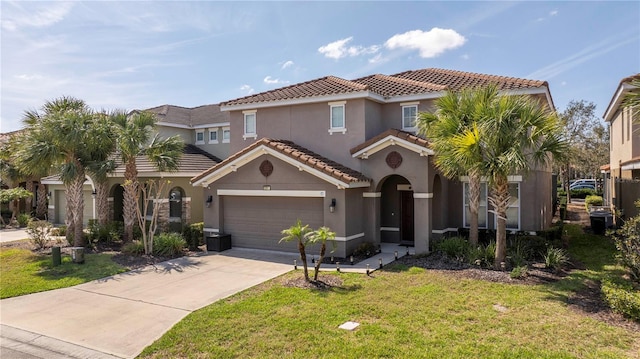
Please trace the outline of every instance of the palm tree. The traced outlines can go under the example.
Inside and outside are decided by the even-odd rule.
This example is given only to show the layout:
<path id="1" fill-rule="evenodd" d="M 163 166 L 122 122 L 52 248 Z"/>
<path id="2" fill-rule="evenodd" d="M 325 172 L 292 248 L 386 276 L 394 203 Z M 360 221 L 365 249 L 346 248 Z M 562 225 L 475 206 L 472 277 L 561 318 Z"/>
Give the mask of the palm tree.
<path id="1" fill-rule="evenodd" d="M 321 245 L 318 262 L 316 261 L 314 273 L 314 281 L 317 282 L 319 273 L 320 267 L 323 261 L 326 251 L 326 245 L 327 241 L 335 239 L 336 233 L 331 231 L 329 227 L 323 226 L 311 232 L 308 237 L 309 239 L 308 243 L 321 243 Z"/>
<path id="2" fill-rule="evenodd" d="M 476 145 L 478 133 L 477 124 L 488 101 L 496 96 L 498 91 L 496 86 L 493 85 L 478 89 L 464 89 L 459 92 L 447 91 L 445 95 L 435 101 L 436 109 L 435 113 L 421 113 L 418 119 L 418 126 L 421 134 L 425 135 L 430 142 L 435 154 L 434 164 L 446 178 L 455 179 L 463 175 L 469 175 L 469 197 L 470 224 L 469 241 L 474 246 L 478 244 L 478 229 L 479 223 L 478 214 L 481 190 L 481 180 L 482 148 Z"/>
<path id="3" fill-rule="evenodd" d="M 116 136 L 116 151 L 125 166 L 124 179 L 124 198 L 123 211 L 125 234 L 125 240 L 129 241 L 133 239 L 133 227 L 136 220 L 136 209 L 138 205 L 138 190 L 139 186 L 136 162 L 136 157 L 144 156 L 160 171 L 171 171 L 177 169 L 184 145 L 181 139 L 178 135 L 161 140 L 158 134 L 153 137 L 156 121 L 155 115 L 149 112 L 135 111 L 128 115 L 125 111 L 114 111 L 110 116 L 113 123 Z"/>
<path id="4" fill-rule="evenodd" d="M 483 117 L 479 122 L 477 133 L 472 135 L 466 132 L 460 137 L 473 138 L 475 142 L 473 146 L 481 146 L 483 154 L 482 167 L 481 172 L 488 177 L 491 193 L 489 201 L 493 208 L 497 217 L 496 250 L 494 266 L 499 269 L 501 262 L 505 262 L 506 250 L 506 226 L 507 210 L 510 200 L 508 176 L 519 173 L 524 174 L 541 166 L 547 166 L 553 159 L 561 159 L 567 148 L 567 144 L 562 136 L 561 122 L 553 111 L 545 108 L 530 97 L 524 96 L 499 96 L 495 94 L 487 99 L 489 104 Z"/>
<path id="5" fill-rule="evenodd" d="M 26 112 L 23 121 L 25 125 L 25 135 L 21 137 L 19 147 L 16 153 L 17 162 L 22 172 L 29 173 L 44 171 L 50 169 L 55 173 L 59 173 L 60 177 L 66 188 L 67 202 L 67 240 L 73 239 L 74 246 L 83 246 L 83 212 L 84 206 L 83 187 L 85 180 L 85 166 L 100 145 L 100 136 L 94 136 L 95 123 L 93 114 L 84 101 L 70 97 L 62 97 L 51 101 L 45 102 L 40 113 L 34 110 Z"/>
<path id="6" fill-rule="evenodd" d="M 303 264 L 305 281 L 310 282 L 310 279 L 308 273 L 308 266 L 306 258 L 306 245 L 309 240 L 309 236 L 311 232 L 308 225 L 302 225 L 301 219 L 298 219 L 295 225 L 281 231 L 282 235 L 285 236 L 281 238 L 280 242 L 284 241 L 286 242 L 293 241 L 297 241 L 297 246 L 300 253 L 300 257 Z"/>
<path id="7" fill-rule="evenodd" d="M 92 156 L 91 160 L 87 165 L 87 173 L 92 180 L 95 186 L 95 195 L 98 224 L 105 226 L 109 221 L 108 188 L 108 174 L 114 171 L 116 167 L 115 161 L 112 157 L 115 151 L 116 142 L 112 124 L 109 117 L 104 113 L 96 114 L 96 127 L 95 136 L 100 136 L 99 140 L 102 145 Z"/>

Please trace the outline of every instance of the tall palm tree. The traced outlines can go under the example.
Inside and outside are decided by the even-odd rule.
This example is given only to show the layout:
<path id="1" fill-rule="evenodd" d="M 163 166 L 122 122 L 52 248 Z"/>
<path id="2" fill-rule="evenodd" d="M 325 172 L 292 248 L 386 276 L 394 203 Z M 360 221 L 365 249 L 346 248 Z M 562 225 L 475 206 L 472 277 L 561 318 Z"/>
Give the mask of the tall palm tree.
<path id="1" fill-rule="evenodd" d="M 469 144 L 473 146 L 481 146 L 483 155 L 481 172 L 488 177 L 491 190 L 489 201 L 493 208 L 497 217 L 496 252 L 494 266 L 499 269 L 501 262 L 505 262 L 506 250 L 506 227 L 507 211 L 510 200 L 508 176 L 515 174 L 525 174 L 533 169 L 549 165 L 552 160 L 561 159 L 567 148 L 566 142 L 562 136 L 561 123 L 554 111 L 543 107 L 540 103 L 527 96 L 500 96 L 496 95 L 489 99 L 489 105 L 485 114 L 479 122 L 478 134 L 470 135 L 466 133 L 460 136 L 470 139 Z"/>
<path id="2" fill-rule="evenodd" d="M 473 136 L 478 136 L 477 124 L 487 106 L 488 102 L 498 94 L 497 86 L 492 85 L 478 89 L 464 89 L 458 92 L 447 91 L 445 95 L 435 101 L 436 111 L 432 113 L 421 113 L 418 119 L 418 126 L 421 134 L 425 135 L 430 142 L 435 154 L 434 164 L 446 178 L 454 179 L 467 174 L 469 178 L 469 198 L 470 224 L 469 240 L 472 245 L 477 245 L 479 220 L 478 215 L 481 190 L 481 167 L 483 155 L 481 146 L 473 145 L 479 142 L 473 140 Z"/>
<path id="3" fill-rule="evenodd" d="M 90 161 L 87 165 L 87 173 L 92 180 L 95 186 L 95 192 L 96 208 L 98 223 L 103 226 L 109 222 L 108 187 L 108 174 L 114 171 L 117 166 L 113 157 L 116 146 L 116 141 L 111 121 L 108 115 L 104 113 L 98 113 L 95 118 L 96 126 L 95 136 L 100 136 L 99 140 L 102 145 L 93 154 Z"/>
<path id="4" fill-rule="evenodd" d="M 136 157 L 144 156 L 160 171 L 172 171 L 177 169 L 179 160 L 182 154 L 184 143 L 178 135 L 163 139 L 157 134 L 153 135 L 156 122 L 156 116 L 149 112 L 135 111 L 129 114 L 121 110 L 113 112 L 110 117 L 113 123 L 116 136 L 116 150 L 122 162 L 125 166 L 124 179 L 124 198 L 123 211 L 125 234 L 125 240 L 133 240 L 133 227 L 136 220 L 136 209 L 138 205 L 138 190 L 139 184 Z"/>
<path id="5" fill-rule="evenodd" d="M 25 125 L 25 135 L 21 138 L 19 148 L 15 155 L 21 170 L 28 173 L 48 169 L 55 173 L 59 173 L 60 177 L 66 188 L 67 202 L 67 240 L 73 239 L 74 245 L 80 246 L 84 245 L 83 230 L 83 212 L 84 206 L 83 187 L 85 180 L 85 166 L 90 160 L 92 155 L 97 152 L 100 145 L 101 136 L 96 136 L 94 116 L 84 101 L 70 97 L 62 97 L 51 101 L 47 101 L 42 107 L 40 112 L 34 110 L 26 112 L 23 121 Z"/>

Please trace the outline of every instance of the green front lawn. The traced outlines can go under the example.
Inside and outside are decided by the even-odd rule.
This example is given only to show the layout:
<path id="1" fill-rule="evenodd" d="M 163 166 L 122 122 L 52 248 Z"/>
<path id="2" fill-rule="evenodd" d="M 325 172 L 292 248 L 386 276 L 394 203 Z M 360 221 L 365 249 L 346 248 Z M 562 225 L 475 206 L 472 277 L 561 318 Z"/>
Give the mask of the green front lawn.
<path id="1" fill-rule="evenodd" d="M 301 275 L 299 270 L 206 307 L 189 315 L 140 355 L 144 358 L 190 357 L 199 358 L 274 358 L 278 357 L 297 358 L 536 358 L 627 358 L 640 356 L 640 333 L 606 324 L 567 306 L 566 301 L 574 292 L 583 289 L 585 280 L 597 280 L 600 275 L 608 275 L 619 270 L 613 263 L 612 251 L 606 239 L 599 237 L 597 244 L 590 240 L 575 240 L 573 254 L 582 257 L 587 269 L 579 271 L 557 283 L 546 285 L 510 285 L 470 279 L 459 279 L 445 272 L 390 266 L 369 276 L 354 274 L 339 274 L 344 281 L 343 287 L 322 291 L 284 287 L 283 280 Z M 362 324 L 353 333 L 337 327 L 348 320 Z M 598 258 L 589 259 L 591 251 L 582 247 L 593 249 Z"/>
<path id="2" fill-rule="evenodd" d="M 0 298 L 6 298 L 38 292 L 72 286 L 119 273 L 125 272 L 127 269 L 117 264 L 111 260 L 112 254 L 85 254 L 85 264 L 72 264 L 70 256 L 62 255 L 62 265 L 54 267 L 50 255 L 42 255 L 36 254 L 29 250 L 16 248 L 9 249 L 1 248 L 0 253 Z"/>

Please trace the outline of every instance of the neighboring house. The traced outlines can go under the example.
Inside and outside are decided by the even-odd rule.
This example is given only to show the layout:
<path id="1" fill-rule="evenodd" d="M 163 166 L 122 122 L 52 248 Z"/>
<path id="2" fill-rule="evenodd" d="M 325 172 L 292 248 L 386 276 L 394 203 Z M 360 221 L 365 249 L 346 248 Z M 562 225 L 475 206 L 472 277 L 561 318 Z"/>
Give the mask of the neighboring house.
<path id="1" fill-rule="evenodd" d="M 281 231 L 300 219 L 312 227 L 327 226 L 337 233 L 335 256 L 347 256 L 363 243 L 391 242 L 414 247 L 417 253 L 428 252 L 430 240 L 469 225 L 466 177 L 451 181 L 442 176 L 433 166 L 433 153 L 427 140 L 416 135 L 416 118 L 419 112 L 434 111 L 434 101 L 448 90 L 496 83 L 503 94 L 527 94 L 539 99 L 544 106 L 554 108 L 547 82 L 439 69 L 424 69 L 391 75 L 374 75 L 352 80 L 329 76 L 221 103 L 221 110 L 230 112 L 230 157 L 192 179 L 193 186 L 203 188 L 207 203 L 204 209 L 205 231 L 209 233 L 230 233 L 234 246 L 295 251 L 295 243 L 279 243 Z M 552 219 L 552 181 L 550 168 L 541 168 L 530 172 L 526 178 L 518 174 L 511 176 L 512 199 L 508 213 L 507 226 L 510 230 L 537 231 L 549 227 Z M 492 229 L 497 225 L 487 201 L 486 182 L 483 186 L 480 213 L 480 227 Z"/>
<path id="2" fill-rule="evenodd" d="M 136 159 L 139 182 L 143 183 L 150 179 L 163 179 L 171 182 L 166 189 L 166 197 L 161 204 L 159 218 L 160 223 L 178 224 L 189 224 L 203 221 L 204 196 L 202 188 L 192 187 L 189 180 L 203 171 L 218 163 L 228 155 L 229 143 L 223 139 L 225 129 L 229 126 L 228 113 L 220 112 L 219 106 L 209 105 L 190 108 L 168 105 L 164 105 L 146 110 L 155 113 L 158 117 L 157 130 L 160 136 L 164 138 L 175 135 L 180 135 L 184 142 L 185 146 L 177 171 L 167 172 L 158 172 L 145 157 L 141 156 Z M 57 176 L 52 176 L 42 180 L 49 185 L 49 220 L 56 224 L 63 224 L 66 217 L 66 199 L 64 186 Z M 109 175 L 109 195 L 111 219 L 121 221 L 123 217 L 123 196 L 124 166 L 118 166 L 113 174 Z M 89 219 L 97 218 L 92 192 L 96 189 L 91 180 L 85 181 L 85 198 L 84 221 L 86 225 Z M 215 140 L 219 134 L 219 140 Z"/>
<path id="3" fill-rule="evenodd" d="M 634 109 L 622 104 L 626 94 L 633 90 L 640 91 L 630 83 L 634 80 L 640 80 L 640 73 L 621 80 L 603 116 L 604 120 L 609 123 L 610 139 L 610 163 L 600 167 L 605 177 L 603 188 L 605 201 L 620 217 L 626 218 L 639 214 L 634 202 L 640 198 L 640 135 L 638 131 L 638 123 L 634 119 L 632 113 Z"/>

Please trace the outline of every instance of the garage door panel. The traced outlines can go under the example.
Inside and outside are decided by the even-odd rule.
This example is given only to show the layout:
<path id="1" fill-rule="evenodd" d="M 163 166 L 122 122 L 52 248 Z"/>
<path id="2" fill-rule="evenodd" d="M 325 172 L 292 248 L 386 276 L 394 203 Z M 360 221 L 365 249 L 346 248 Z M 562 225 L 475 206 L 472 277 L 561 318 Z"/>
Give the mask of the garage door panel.
<path id="1" fill-rule="evenodd" d="M 299 219 L 305 224 L 309 224 L 311 228 L 317 228 L 323 225 L 323 202 L 321 198 L 262 197 L 241 197 L 227 196 L 223 198 L 224 216 L 223 220 L 224 232 L 231 233 L 233 246 L 275 250 L 297 252 L 297 246 L 296 242 L 279 243 L 282 230 L 291 226 Z"/>

